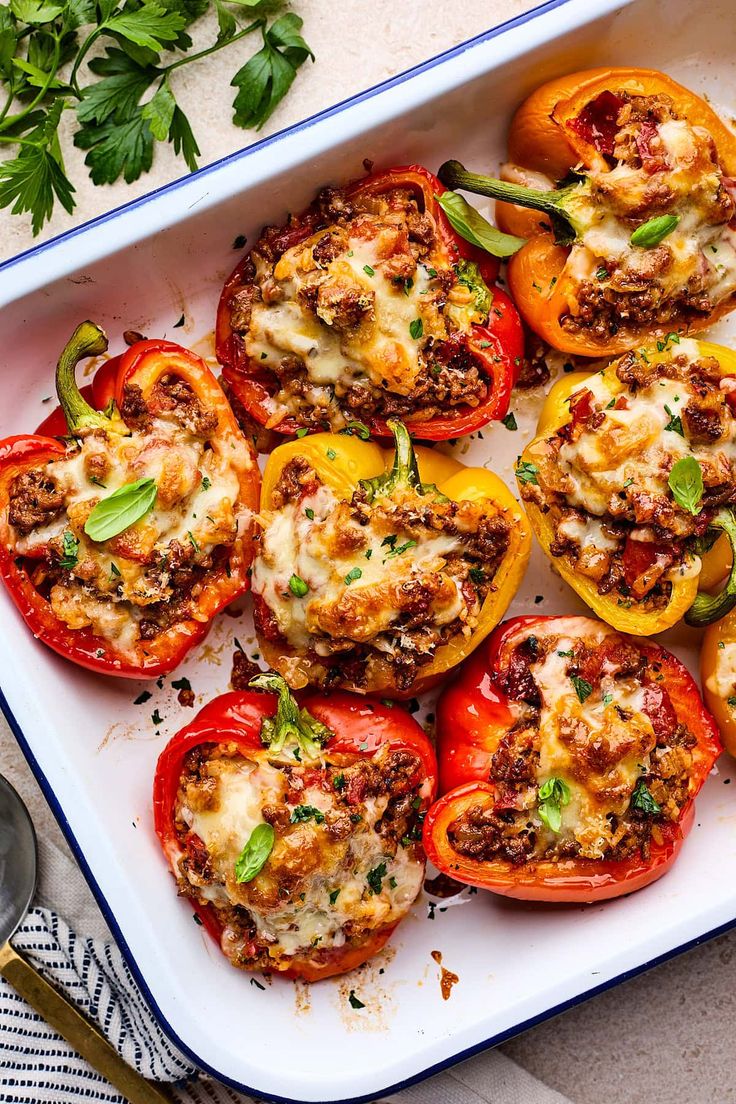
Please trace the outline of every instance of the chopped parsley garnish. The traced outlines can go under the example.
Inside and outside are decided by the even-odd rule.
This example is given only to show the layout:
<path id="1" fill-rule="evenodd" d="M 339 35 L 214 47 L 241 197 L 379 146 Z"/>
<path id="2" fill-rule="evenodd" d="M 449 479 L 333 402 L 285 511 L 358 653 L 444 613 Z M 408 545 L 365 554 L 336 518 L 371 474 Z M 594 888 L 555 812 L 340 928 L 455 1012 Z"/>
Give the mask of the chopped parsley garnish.
<path id="1" fill-rule="evenodd" d="M 421 339 L 423 335 L 423 322 L 421 318 L 417 318 L 412 321 L 409 326 L 410 336 L 415 340 Z"/>
<path id="2" fill-rule="evenodd" d="M 211 481 L 208 476 L 204 475 L 201 481 L 201 486 L 203 490 L 208 490 L 211 486 Z"/>
<path id="3" fill-rule="evenodd" d="M 327 458 L 332 461 L 336 459 L 337 454 L 334 449 L 328 448 L 326 452 Z"/>
<path id="4" fill-rule="evenodd" d="M 377 895 L 381 893 L 383 884 L 383 878 L 386 877 L 387 871 L 386 863 L 382 862 L 370 870 L 366 876 L 366 880 L 373 894 Z"/>
<path id="5" fill-rule="evenodd" d="M 518 428 L 514 413 L 509 413 L 506 417 L 502 419 L 502 423 L 505 427 L 507 429 L 511 431 L 516 431 Z"/>
<path id="6" fill-rule="evenodd" d="M 189 691 L 192 689 L 190 681 L 187 677 L 183 676 L 180 678 L 172 681 L 172 689 Z"/>
<path id="7" fill-rule="evenodd" d="M 157 707 L 153 713 L 151 718 L 154 725 L 159 725 L 162 723 L 163 719 L 160 714 L 160 713 Z"/>
<path id="8" fill-rule="evenodd" d="M 393 546 L 387 554 L 387 558 L 400 555 L 413 547 L 417 547 L 417 541 L 413 539 L 410 539 L 398 546 Z"/>
<path id="9" fill-rule="evenodd" d="M 631 807 L 643 813 L 650 815 L 657 815 L 661 813 L 661 808 L 652 795 L 645 783 L 640 779 L 637 783 L 631 798 Z"/>
<path id="10" fill-rule="evenodd" d="M 315 516 L 314 508 L 308 507 L 304 510 L 306 517 L 310 520 L 314 520 Z"/>
<path id="11" fill-rule="evenodd" d="M 536 464 L 530 464 L 528 460 L 522 460 L 517 467 L 515 474 L 520 483 L 538 483 L 537 474 L 539 470 Z"/>
<path id="12" fill-rule="evenodd" d="M 196 539 L 191 531 L 187 531 L 187 536 L 196 554 L 200 551 L 200 547 Z"/>
<path id="13" fill-rule="evenodd" d="M 664 409 L 670 419 L 664 427 L 665 430 L 675 432 L 684 437 L 685 436 L 681 417 L 673 412 L 667 404 L 665 404 Z"/>
<path id="14" fill-rule="evenodd" d="M 306 436 L 310 431 L 308 427 L 302 427 L 297 430 L 295 434 L 296 438 L 300 439 Z"/>
<path id="15" fill-rule="evenodd" d="M 289 584 L 289 590 L 295 597 L 302 598 L 309 592 L 309 586 L 302 578 L 295 574 L 290 577 Z"/>
<path id="16" fill-rule="evenodd" d="M 609 693 L 609 694 L 604 695 L 602 700 L 604 706 L 610 705 L 613 701 L 613 695 Z"/>
<path id="17" fill-rule="evenodd" d="M 358 567 L 354 567 L 347 573 L 344 579 L 345 584 L 349 585 L 362 577 L 362 569 Z"/>
<path id="18" fill-rule="evenodd" d="M 331 905 L 334 905 L 340 893 L 340 888 L 334 890 L 329 893 L 329 901 Z"/>
<path id="19" fill-rule="evenodd" d="M 592 685 L 586 680 L 578 676 L 572 675 L 570 679 L 576 692 L 578 698 L 581 704 L 585 702 L 592 692 Z"/>
<path id="20" fill-rule="evenodd" d="M 605 267 L 602 266 L 597 269 L 596 274 L 596 278 L 600 281 L 606 280 L 609 274 Z"/>
<path id="21" fill-rule="evenodd" d="M 298 805 L 293 808 L 290 819 L 291 823 L 298 823 L 307 821 L 313 819 L 318 824 L 322 824 L 325 819 L 323 812 L 314 806 L 308 805 Z"/>
<path id="22" fill-rule="evenodd" d="M 370 437 L 370 430 L 368 426 L 359 421 L 349 421 L 346 425 L 340 432 L 345 435 L 353 435 L 357 436 L 362 440 L 368 440 Z"/>
<path id="23" fill-rule="evenodd" d="M 354 990 L 351 989 L 348 998 L 350 1006 L 354 1009 L 362 1009 L 366 1007 L 364 1003 L 356 996 Z"/>
<path id="24" fill-rule="evenodd" d="M 341 772 L 334 776 L 333 781 L 333 785 L 334 789 L 340 792 L 345 788 L 346 783 L 345 774 Z"/>
<path id="25" fill-rule="evenodd" d="M 121 573 L 114 561 L 111 561 L 110 570 L 111 576 L 120 577 Z"/>
<path id="26" fill-rule="evenodd" d="M 476 567 L 471 567 L 468 574 L 472 582 L 478 585 L 482 584 L 485 580 L 485 574 L 482 568 Z"/>
<path id="27" fill-rule="evenodd" d="M 150 700 L 152 696 L 151 692 L 147 690 L 143 690 L 134 701 L 133 704 L 139 705 L 145 703 Z"/>
<path id="28" fill-rule="evenodd" d="M 375 275 L 375 271 L 370 265 L 366 264 L 363 266 L 363 270 L 369 277 L 373 277 Z"/>
<path id="29" fill-rule="evenodd" d="M 63 555 L 59 562 L 59 566 L 66 570 L 70 570 L 78 563 L 78 558 L 79 540 L 68 530 L 63 533 L 62 542 Z"/>

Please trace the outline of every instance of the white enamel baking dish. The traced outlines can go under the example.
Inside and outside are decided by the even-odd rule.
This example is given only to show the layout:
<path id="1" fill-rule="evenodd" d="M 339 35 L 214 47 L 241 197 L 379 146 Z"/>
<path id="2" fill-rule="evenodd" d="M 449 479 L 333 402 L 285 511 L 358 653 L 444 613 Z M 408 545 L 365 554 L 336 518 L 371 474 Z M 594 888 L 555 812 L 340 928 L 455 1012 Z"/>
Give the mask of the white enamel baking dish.
<path id="1" fill-rule="evenodd" d="M 150 788 L 155 761 L 167 738 L 192 714 L 178 706 L 168 678 L 145 705 L 132 704 L 143 685 L 85 674 L 34 642 L 3 592 L 0 674 L 6 713 L 142 989 L 169 1035 L 199 1064 L 235 1087 L 272 1099 L 325 1102 L 372 1099 L 515 1034 L 530 1024 L 736 923 L 736 793 L 729 787 L 731 763 L 722 760 L 699 800 L 697 824 L 674 870 L 661 881 L 628 899 L 593 907 L 535 907 L 467 891 L 450 902 L 421 898 L 385 955 L 357 974 L 308 989 L 279 981 L 260 989 L 228 965 L 177 897 L 152 830 Z M 320 184 L 359 176 L 363 157 L 382 165 L 419 161 L 434 169 L 451 154 L 473 166 L 494 168 L 503 156 L 503 139 L 512 108 L 537 84 L 554 74 L 605 62 L 660 67 L 712 99 L 729 119 L 736 109 L 736 31 L 731 0 L 637 0 L 555 0 L 369 92 L 0 266 L 2 393 L 0 434 L 28 431 L 46 411 L 55 356 L 76 323 L 87 316 L 104 325 L 117 352 L 124 328 L 206 346 L 222 281 L 236 260 L 232 240 L 305 205 Z M 221 617 L 205 645 L 184 665 L 200 703 L 227 687 L 233 636 L 255 651 L 246 603 L 242 618 Z M 516 402 L 518 433 L 499 426 L 455 448 L 465 461 L 489 464 L 510 480 L 512 463 L 535 422 L 539 399 L 521 395 Z M 511 613 L 580 611 L 582 607 L 537 550 Z M 460 979 L 447 1002 L 442 999 L 434 950 Z M 670 643 L 695 666 L 698 636 L 682 632 Z M 366 1007 L 355 1011 L 347 999 L 352 988 Z M 183 312 L 187 325 L 172 329 Z M 156 707 L 164 722 L 151 722 Z"/>

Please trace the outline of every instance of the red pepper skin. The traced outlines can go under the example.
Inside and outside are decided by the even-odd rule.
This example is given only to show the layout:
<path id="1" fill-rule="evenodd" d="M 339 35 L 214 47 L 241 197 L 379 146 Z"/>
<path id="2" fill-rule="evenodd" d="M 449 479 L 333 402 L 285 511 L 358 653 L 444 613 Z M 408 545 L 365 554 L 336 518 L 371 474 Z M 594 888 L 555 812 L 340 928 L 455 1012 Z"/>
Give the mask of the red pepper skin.
<path id="1" fill-rule="evenodd" d="M 459 407 L 447 415 L 424 421 L 421 417 L 404 419 L 408 429 L 418 439 L 436 441 L 448 439 L 475 431 L 490 422 L 505 417 L 524 351 L 524 339 L 520 318 L 509 296 L 494 284 L 500 269 L 498 261 L 456 234 L 436 200 L 446 189 L 436 176 L 421 166 L 413 165 L 383 171 L 354 182 L 346 188 L 348 195 L 379 195 L 397 187 L 409 188 L 422 197 L 424 209 L 430 211 L 436 223 L 440 243 L 451 259 L 471 260 L 477 263 L 484 280 L 492 292 L 492 306 L 488 326 L 473 326 L 472 338 L 464 339 L 489 382 L 487 396 L 476 406 Z M 218 307 L 216 327 L 216 354 L 223 367 L 223 377 L 247 412 L 261 425 L 266 425 L 270 415 L 266 406 L 273 377 L 247 356 L 242 337 L 231 329 L 229 304 L 233 293 L 241 284 L 250 259 L 247 255 L 238 265 L 225 283 Z M 292 232 L 285 235 L 289 248 L 312 235 L 319 223 L 311 208 L 298 221 Z M 374 437 L 390 437 L 391 433 L 384 419 L 366 416 L 365 423 Z M 286 418 L 275 427 L 275 432 L 292 436 L 301 426 L 296 418 Z"/>
<path id="2" fill-rule="evenodd" d="M 155 679 L 172 671 L 193 647 L 204 639 L 217 612 L 249 589 L 249 568 L 253 553 L 250 540 L 234 547 L 229 563 L 230 576 L 223 567 L 212 572 L 199 604 L 203 620 L 190 619 L 176 624 L 146 643 L 139 663 L 116 651 L 109 641 L 87 629 L 71 629 L 55 615 L 47 599 L 36 589 L 22 559 L 17 562 L 10 548 L 7 520 L 0 521 L 0 576 L 18 610 L 35 636 L 58 654 L 80 666 L 99 673 L 134 679 Z M 172 372 L 185 380 L 208 408 L 218 410 L 222 432 L 243 438 L 225 397 L 205 362 L 188 350 L 168 341 L 141 341 L 121 355 L 106 362 L 97 373 L 91 387 L 92 400 L 104 407 L 113 396 L 120 406 L 125 382 L 137 382 L 145 396 L 161 376 Z M 53 436 L 13 436 L 0 442 L 0 517 L 6 518 L 11 484 L 17 474 L 66 455 L 64 445 Z M 255 464 L 241 479 L 241 500 L 254 511 L 258 509 L 260 478 Z M 60 429 L 56 410 L 42 423 L 49 431 Z M 68 432 L 65 422 L 61 435 Z"/>
<path id="3" fill-rule="evenodd" d="M 193 721 L 171 739 L 160 755 L 155 772 L 153 791 L 154 826 L 165 855 L 174 870 L 180 851 L 175 822 L 176 797 L 185 756 L 193 748 L 206 743 L 233 743 L 246 754 L 265 750 L 260 736 L 263 719 L 275 715 L 277 699 L 275 694 L 255 691 L 234 691 L 222 695 L 205 705 Z M 370 758 L 386 744 L 393 750 L 405 749 L 419 756 L 421 768 L 413 785 L 424 779 L 421 809 L 426 810 L 435 797 L 437 789 L 437 760 L 432 745 L 422 729 L 407 712 L 397 707 L 392 708 L 345 692 L 336 692 L 329 695 L 313 694 L 299 696 L 299 703 L 314 717 L 331 728 L 335 735 L 325 746 L 326 753 L 354 755 L 359 758 Z M 376 930 L 372 937 L 359 947 L 346 946 L 332 949 L 317 960 L 295 956 L 293 968 L 280 972 L 280 976 L 315 981 L 346 972 L 371 959 L 388 941 L 396 925 L 392 924 Z M 192 905 L 209 935 L 220 945 L 223 928 L 215 907 L 197 904 Z"/>
<path id="4" fill-rule="evenodd" d="M 438 750 L 441 796 L 425 818 L 423 838 L 428 859 L 441 871 L 462 882 L 506 896 L 534 901 L 587 903 L 616 897 L 639 889 L 663 875 L 674 862 L 694 821 L 694 801 L 688 801 L 678 822 L 660 825 L 662 843 L 651 840 L 649 857 L 615 861 L 582 859 L 514 864 L 501 860 L 477 861 L 455 852 L 448 843 L 447 830 L 464 809 L 495 796 L 495 787 L 489 779 L 492 754 L 514 721 L 507 699 L 499 685 L 500 673 L 505 670 L 519 630 L 556 621 L 556 617 L 518 617 L 501 625 L 462 668 L 457 678 L 441 693 L 437 708 Z M 722 748 L 714 721 L 704 706 L 692 676 L 678 659 L 651 641 L 630 637 L 643 654 L 659 666 L 665 679 L 647 689 L 655 693 L 646 705 L 654 725 L 685 722 L 697 739 L 700 755 L 693 765 L 693 781 L 698 792 Z"/>

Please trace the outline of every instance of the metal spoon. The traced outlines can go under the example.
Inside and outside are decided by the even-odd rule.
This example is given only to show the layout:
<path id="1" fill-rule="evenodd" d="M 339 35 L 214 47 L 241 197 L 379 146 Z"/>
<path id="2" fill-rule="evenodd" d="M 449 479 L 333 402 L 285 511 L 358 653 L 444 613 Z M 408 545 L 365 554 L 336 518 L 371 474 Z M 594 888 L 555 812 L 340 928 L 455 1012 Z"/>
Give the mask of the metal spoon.
<path id="1" fill-rule="evenodd" d="M 34 897 L 37 879 L 37 852 L 35 832 L 28 812 L 14 788 L 0 774 L 0 973 L 27 1002 L 91 1065 L 109 1081 L 133 1104 L 171 1104 L 171 1097 L 158 1086 L 150 1083 L 124 1062 L 102 1033 L 65 996 L 38 973 L 32 965 L 11 946 L 10 939 L 22 922 Z"/>

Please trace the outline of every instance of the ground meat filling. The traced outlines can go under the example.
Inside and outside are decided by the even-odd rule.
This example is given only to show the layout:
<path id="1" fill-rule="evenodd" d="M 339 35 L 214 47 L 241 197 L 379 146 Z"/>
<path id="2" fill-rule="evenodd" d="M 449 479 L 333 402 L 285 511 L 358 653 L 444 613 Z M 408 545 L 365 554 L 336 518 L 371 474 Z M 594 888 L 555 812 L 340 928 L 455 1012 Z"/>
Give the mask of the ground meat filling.
<path id="1" fill-rule="evenodd" d="M 464 339 L 474 323 L 487 324 L 492 298 L 475 265 L 466 261 L 449 262 L 432 217 L 419 209 L 417 198 L 406 189 L 396 188 L 381 196 L 350 197 L 339 191 L 326 189 L 306 214 L 283 228 L 266 227 L 242 272 L 241 285 L 232 292 L 229 303 L 231 328 L 240 337 L 252 367 L 269 389 L 270 428 L 289 416 L 312 428 L 340 430 L 353 420 L 390 417 L 431 419 L 456 406 L 477 406 L 487 395 L 488 379 Z M 283 332 L 289 318 L 291 335 Z"/>
<path id="2" fill-rule="evenodd" d="M 37 590 L 48 600 L 55 615 L 72 629 L 87 629 L 109 640 L 121 652 L 131 653 L 179 622 L 198 617 L 199 598 L 214 570 L 226 570 L 238 529 L 239 480 L 235 466 L 223 472 L 208 441 L 218 425 L 217 412 L 205 409 L 189 385 L 171 374 L 160 378 L 146 399 L 138 386 L 127 384 L 120 412 L 130 434 L 96 428 L 68 441 L 65 456 L 16 477 L 11 484 L 7 517 L 12 548 Z M 157 497 L 153 510 L 136 523 L 104 542 L 91 541 L 83 526 L 97 503 L 118 487 L 149 476 L 156 481 Z"/>
<path id="3" fill-rule="evenodd" d="M 699 355 L 693 342 L 692 354 L 676 352 L 690 344 L 670 337 L 673 359 L 653 362 L 643 353 L 628 353 L 608 367 L 606 374 L 617 381 L 615 393 L 600 384 L 600 375 L 571 396 L 571 419 L 556 435 L 531 446 L 531 468 L 519 468 L 522 498 L 539 506 L 554 526 L 550 555 L 567 560 L 577 573 L 594 581 L 600 594 L 613 594 L 624 609 L 636 603 L 650 611 L 668 604 L 674 581 L 698 569 L 704 535 L 717 509 L 736 504 L 736 474 L 733 457 L 736 378 L 723 376 L 716 358 Z M 703 477 L 703 493 L 693 513 L 676 499 L 668 479 L 676 463 L 686 456 L 695 456 Z"/>
<path id="4" fill-rule="evenodd" d="M 591 170 L 580 190 L 582 229 L 568 261 L 568 269 L 579 274 L 579 284 L 569 311 L 559 319 L 562 328 L 573 335 L 582 332 L 604 343 L 622 328 L 678 328 L 704 320 L 719 302 L 733 295 L 736 288 L 736 185 L 721 170 L 714 141 L 706 131 L 679 118 L 669 97 L 603 93 L 570 125 L 605 156 L 610 171 Z M 651 219 L 672 214 L 680 221 L 675 230 L 650 247 L 634 247 L 628 241 L 632 233 Z"/>
<path id="5" fill-rule="evenodd" d="M 247 969 L 287 971 L 294 957 L 308 955 L 315 964 L 328 959 L 340 948 L 363 946 L 376 931 L 397 923 L 407 913 L 423 882 L 424 856 L 421 847 L 421 763 L 410 751 L 384 749 L 368 760 L 347 755 L 334 756 L 306 766 L 256 751 L 248 759 L 236 745 L 204 744 L 190 751 L 185 759 L 176 802 L 175 824 L 180 851 L 177 882 L 180 894 L 214 910 L 223 929 L 222 947 L 235 966 Z M 249 882 L 239 882 L 235 865 L 252 823 L 270 823 L 275 833 L 274 846 L 261 872 Z"/>
<path id="6" fill-rule="evenodd" d="M 697 739 L 677 717 L 658 663 L 649 661 L 633 643 L 610 632 L 598 641 L 531 635 L 510 653 L 501 684 L 517 720 L 495 751 L 488 779 L 495 787 L 494 803 L 480 801 L 464 811 L 448 828 L 448 842 L 458 854 L 478 861 L 503 861 L 515 864 L 573 859 L 623 860 L 638 856 L 647 859 L 652 843 L 663 842 L 662 827 L 678 820 L 691 795 L 691 776 Z M 546 806 L 539 790 L 552 777 L 564 782 L 566 790 L 560 802 L 561 824 L 540 814 Z M 553 663 L 565 688 L 558 700 L 544 677 Z"/>
<path id="7" fill-rule="evenodd" d="M 510 526 L 503 518 L 486 514 L 478 503 L 443 501 L 441 496 L 405 488 L 369 502 L 367 492 L 359 487 L 348 502 L 337 500 L 303 457 L 296 457 L 285 466 L 273 493 L 273 512 L 267 524 L 253 571 L 256 627 L 264 639 L 300 654 L 309 666 L 312 680 L 331 688 L 346 683 L 361 687 L 369 683 L 376 664 L 389 664 L 396 686 L 406 691 L 442 645 L 459 634 L 470 634 L 478 621 L 483 603 L 494 588 L 494 576 L 509 544 Z M 295 547 L 289 551 L 281 537 L 283 525 L 295 535 Z M 294 595 L 294 574 L 307 590 Z"/>

